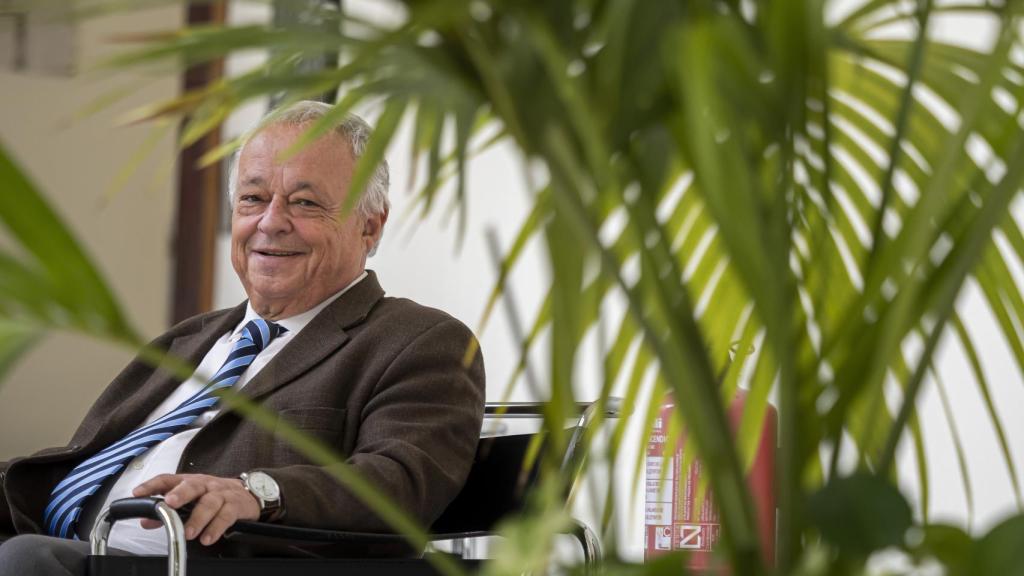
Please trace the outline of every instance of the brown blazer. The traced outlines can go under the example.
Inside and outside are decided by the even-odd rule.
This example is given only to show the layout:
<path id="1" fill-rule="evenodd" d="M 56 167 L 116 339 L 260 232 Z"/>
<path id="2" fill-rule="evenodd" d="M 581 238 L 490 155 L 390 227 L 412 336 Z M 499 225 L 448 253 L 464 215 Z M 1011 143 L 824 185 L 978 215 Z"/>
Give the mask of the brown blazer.
<path id="1" fill-rule="evenodd" d="M 429 525 L 458 492 L 471 465 L 480 430 L 485 392 L 482 358 L 478 352 L 468 368 L 463 360 L 474 336 L 463 324 L 441 311 L 421 306 L 409 300 L 385 297 L 373 271 L 367 277 L 317 315 L 286 347 L 243 388 L 243 393 L 311 435 L 331 445 L 373 485 L 391 497 L 402 509 Z M 178 472 L 234 477 L 245 471 L 262 468 L 280 484 L 287 515 L 280 521 L 295 526 L 368 531 L 388 531 L 383 522 L 321 468 L 314 465 L 268 431 L 225 409 L 196 435 L 183 454 Z M 181 382 L 136 358 L 113 381 L 95 403 L 66 447 L 48 449 L 7 463 L 0 502 L 0 533 L 39 533 L 49 492 L 77 463 L 134 430 Z M 245 303 L 233 308 L 189 318 L 155 340 L 153 344 L 197 365 L 216 340 L 244 318 Z"/>

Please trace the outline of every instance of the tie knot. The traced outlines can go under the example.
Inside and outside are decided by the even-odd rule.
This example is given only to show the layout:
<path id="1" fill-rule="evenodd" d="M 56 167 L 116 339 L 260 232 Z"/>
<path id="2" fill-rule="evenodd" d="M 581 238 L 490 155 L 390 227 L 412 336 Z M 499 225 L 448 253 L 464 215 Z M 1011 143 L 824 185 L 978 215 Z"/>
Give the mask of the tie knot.
<path id="1" fill-rule="evenodd" d="M 287 329 L 273 322 L 267 321 L 261 318 L 256 318 L 248 322 L 243 328 L 243 336 L 251 340 L 261 352 L 273 339 L 287 331 Z"/>

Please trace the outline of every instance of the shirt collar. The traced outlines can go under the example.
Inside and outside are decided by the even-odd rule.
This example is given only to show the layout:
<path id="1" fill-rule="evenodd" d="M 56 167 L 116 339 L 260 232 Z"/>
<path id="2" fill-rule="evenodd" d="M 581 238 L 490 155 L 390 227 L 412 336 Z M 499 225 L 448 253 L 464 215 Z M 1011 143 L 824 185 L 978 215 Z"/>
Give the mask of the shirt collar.
<path id="1" fill-rule="evenodd" d="M 297 333 L 303 328 L 318 314 L 325 308 L 369 275 L 364 270 L 360 275 L 344 288 L 330 296 L 314 307 L 306 311 L 287 318 L 274 321 L 288 331 L 279 337 L 288 337 Z M 239 324 L 235 327 L 229 339 L 230 342 L 236 342 L 241 336 L 241 331 L 249 321 L 260 317 L 252 307 L 251 302 L 247 302 L 246 314 Z"/>

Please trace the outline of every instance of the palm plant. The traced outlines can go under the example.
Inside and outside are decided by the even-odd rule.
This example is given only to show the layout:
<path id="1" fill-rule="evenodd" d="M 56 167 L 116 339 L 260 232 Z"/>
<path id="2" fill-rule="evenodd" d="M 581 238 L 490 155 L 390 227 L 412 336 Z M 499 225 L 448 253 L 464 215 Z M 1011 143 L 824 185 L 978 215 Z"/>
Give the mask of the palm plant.
<path id="1" fill-rule="evenodd" d="M 523 360 L 542 329 L 551 331 L 549 427 L 556 440 L 573 398 L 574 366 L 582 339 L 601 322 L 603 303 L 620 298 L 629 308 L 606 347 L 601 402 L 622 382 L 635 417 L 652 422 L 665 391 L 681 399 L 676 409 L 708 474 L 723 526 L 722 554 L 739 574 L 855 574 L 876 550 L 895 546 L 919 560 L 938 561 L 952 574 L 1020 574 L 1024 516 L 1013 517 L 981 537 L 929 521 L 922 431 L 914 407 L 934 371 L 936 349 L 943 340 L 956 340 L 968 356 L 1021 509 L 1020 474 L 957 298 L 968 278 L 977 283 L 1019 367 L 1024 368 L 1024 341 L 1015 326 L 1024 316 L 1024 299 L 1010 271 L 1024 255 L 1024 235 L 1009 209 L 1021 186 L 1024 146 L 1019 103 L 1024 101 L 1024 68 L 1016 59 L 1021 3 L 868 0 L 842 14 L 818 0 L 564 1 L 436 0 L 394 3 L 406 16 L 390 26 L 328 8 L 313 14 L 317 26 L 196 27 L 154 37 L 114 62 L 123 67 L 175 61 L 186 66 L 244 50 L 273 48 L 265 67 L 140 110 L 139 118 L 184 117 L 184 145 L 215 128 L 240 104 L 268 94 L 289 102 L 341 88 L 337 112 L 310 131 L 310 140 L 352 108 L 374 103 L 381 109 L 373 139 L 353 178 L 353 190 L 361 189 L 404 118 L 415 125 L 411 154 L 425 158 L 428 176 L 418 198 L 426 212 L 449 194 L 457 207 L 466 200 L 465 167 L 471 155 L 497 141 L 512 140 L 527 160 L 534 207 L 504 260 L 486 319 L 529 238 L 544 238 L 553 274 L 549 293 L 523 342 Z M 70 328 L 134 343 L 136 339 L 98 275 L 9 159 L 2 159 L 0 178 L 13 193 L 0 194 L 0 218 L 18 247 L 0 252 L 0 370 L 45 329 Z M 744 478 L 771 393 L 779 407 L 777 566 L 766 567 Z M 510 553 L 491 570 L 517 572 L 548 557 L 547 528 L 558 524 L 558 503 L 540 501 L 537 514 L 508 527 Z M 998 25 L 989 50 L 972 49 L 933 39 L 928 29 L 937 15 L 982 15 Z M 909 442 L 919 462 L 920 512 L 915 520 L 895 485 L 897 447 Z M 738 431 L 731 433 L 724 408 L 742 378 L 750 393 Z M 339 67 L 316 70 L 293 65 L 306 54 L 341 53 Z M 610 461 L 624 455 L 622 422 L 610 436 Z M 641 395 L 643 373 L 657 366 L 654 394 Z M 755 352 L 727 365 L 729 347 L 746 350 L 756 343 Z M 680 570 L 668 560 L 647 565 L 644 571 Z M 986 154 L 969 153 L 977 140 L 988 145 Z M 231 143 L 205 159 L 212 162 L 230 151 Z M 903 353 L 908 341 L 920 343 L 917 353 Z"/>

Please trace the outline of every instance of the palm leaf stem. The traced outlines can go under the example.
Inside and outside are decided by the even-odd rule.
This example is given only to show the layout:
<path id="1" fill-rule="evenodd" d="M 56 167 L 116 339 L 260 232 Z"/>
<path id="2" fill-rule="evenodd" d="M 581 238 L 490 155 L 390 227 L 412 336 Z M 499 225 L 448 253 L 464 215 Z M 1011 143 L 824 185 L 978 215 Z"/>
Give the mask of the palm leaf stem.
<path id="1" fill-rule="evenodd" d="M 891 138 L 887 156 L 888 162 L 880 187 L 881 191 L 881 198 L 876 214 L 871 236 L 874 242 L 868 264 L 869 268 L 885 239 L 885 235 L 882 226 L 893 190 L 893 179 L 895 171 L 900 162 L 902 148 L 901 144 L 908 126 L 908 121 L 914 106 L 913 91 L 920 77 L 926 47 L 928 43 L 928 27 L 933 0 L 918 0 L 917 21 L 918 28 L 906 69 L 907 79 L 901 96 L 895 123 L 895 132 Z"/>
<path id="2" fill-rule="evenodd" d="M 938 392 L 943 413 L 952 439 L 967 507 L 966 529 L 970 531 L 973 525 L 975 508 L 972 488 L 968 466 L 961 436 L 955 420 L 953 411 L 945 385 L 933 362 L 930 369 L 930 374 Z"/>

